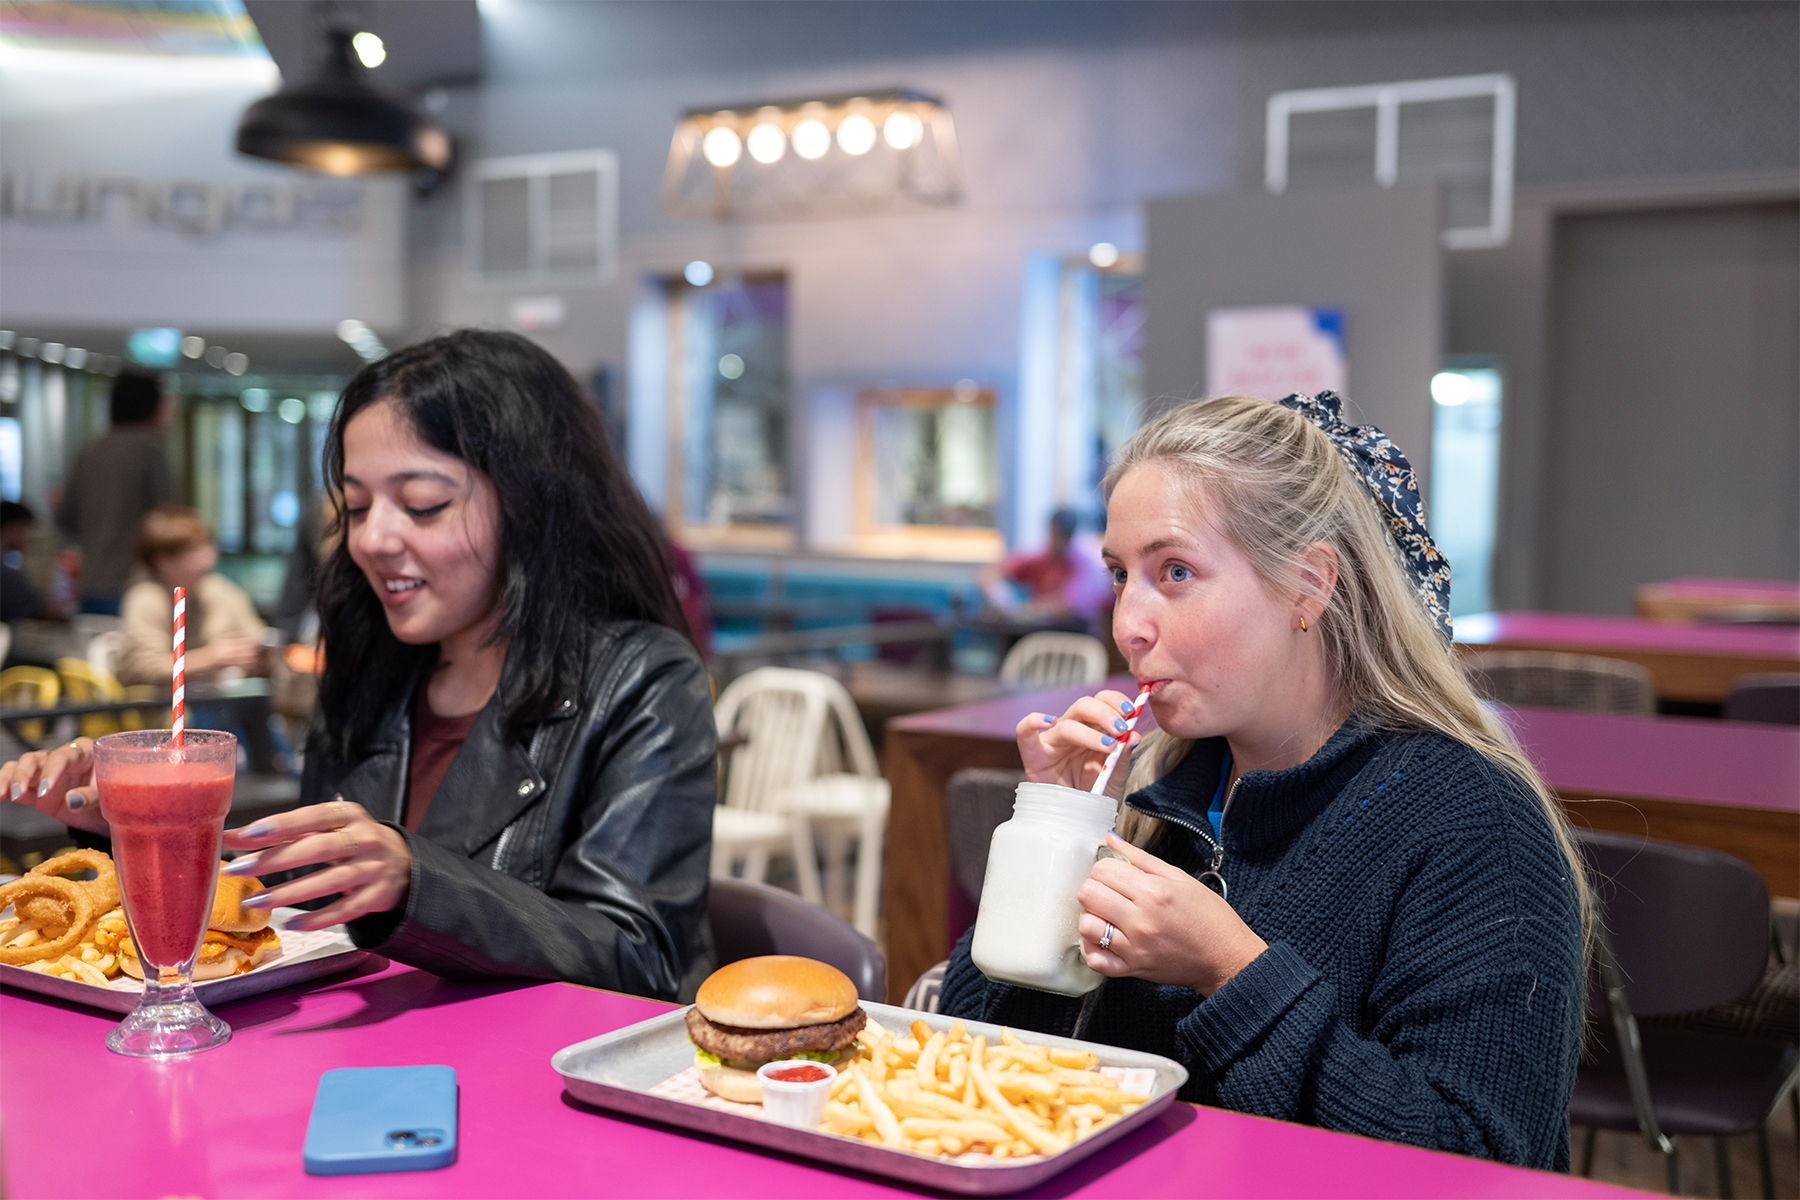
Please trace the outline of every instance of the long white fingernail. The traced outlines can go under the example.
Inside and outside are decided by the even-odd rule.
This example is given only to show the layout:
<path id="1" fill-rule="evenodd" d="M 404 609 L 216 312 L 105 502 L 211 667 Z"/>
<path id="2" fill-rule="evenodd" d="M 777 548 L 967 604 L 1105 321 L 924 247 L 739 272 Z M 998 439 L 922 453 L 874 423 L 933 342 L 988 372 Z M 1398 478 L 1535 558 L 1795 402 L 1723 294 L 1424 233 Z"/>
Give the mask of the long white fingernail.
<path id="1" fill-rule="evenodd" d="M 252 874 L 256 869 L 258 855 L 251 854 L 237 858 L 224 868 L 224 873 L 233 876 Z"/>
<path id="2" fill-rule="evenodd" d="M 38 798 L 44 797 L 47 793 L 50 787 L 50 782 L 48 779 L 40 781 L 36 793 Z"/>
<path id="3" fill-rule="evenodd" d="M 11 786 L 10 799 L 16 803 L 24 793 L 24 784 L 16 782 Z"/>

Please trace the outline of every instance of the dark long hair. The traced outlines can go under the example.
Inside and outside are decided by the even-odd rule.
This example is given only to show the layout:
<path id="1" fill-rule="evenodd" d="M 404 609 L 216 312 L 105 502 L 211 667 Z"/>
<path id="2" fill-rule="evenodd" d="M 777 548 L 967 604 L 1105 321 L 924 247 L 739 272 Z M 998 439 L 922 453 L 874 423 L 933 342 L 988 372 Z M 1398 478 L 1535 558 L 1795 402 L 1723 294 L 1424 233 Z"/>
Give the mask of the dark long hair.
<path id="1" fill-rule="evenodd" d="M 409 646 L 392 635 L 380 599 L 349 555 L 342 505 L 345 429 L 357 412 L 390 401 L 423 442 L 468 463 L 493 482 L 500 510 L 500 617 L 495 639 L 510 641 L 499 689 L 506 735 L 513 738 L 577 689 L 584 667 L 584 649 L 594 628 L 610 620 L 658 622 L 691 637 L 674 588 L 664 538 L 655 519 L 609 446 L 599 413 L 566 370 L 544 350 L 517 334 L 463 330 L 421 342 L 364 368 L 347 385 L 329 430 L 323 465 L 336 503 L 332 546 L 321 571 L 318 602 L 325 653 L 314 748 L 339 761 L 351 761 L 408 690 L 436 662 L 436 645 Z"/>

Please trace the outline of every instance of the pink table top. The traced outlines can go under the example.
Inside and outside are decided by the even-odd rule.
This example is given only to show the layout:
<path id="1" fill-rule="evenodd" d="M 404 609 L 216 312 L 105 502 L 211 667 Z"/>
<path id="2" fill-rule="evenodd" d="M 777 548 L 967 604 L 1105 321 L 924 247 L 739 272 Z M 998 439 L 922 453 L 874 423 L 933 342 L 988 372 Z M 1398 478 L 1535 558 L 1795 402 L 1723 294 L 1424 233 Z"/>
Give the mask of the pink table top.
<path id="1" fill-rule="evenodd" d="M 1129 674 L 1110 677 L 1099 685 L 1079 685 L 1011 695 L 988 702 L 908 715 L 887 722 L 887 729 L 990 738 L 1013 739 L 1018 722 L 1029 713 L 1040 712 L 1059 715 L 1077 699 L 1109 688 L 1131 698 L 1139 692 L 1137 682 Z M 1138 731 L 1147 732 L 1154 727 L 1154 717 L 1147 710 L 1137 726 Z"/>
<path id="2" fill-rule="evenodd" d="M 291 989 L 221 1007 L 236 1033 L 228 1045 L 185 1061 L 152 1063 L 113 1056 L 102 1043 L 116 1016 L 25 994 L 0 992 L 5 1059 L 0 1096 L 5 1118 L 5 1184 L 11 1197 L 288 1197 L 699 1196 L 837 1197 L 912 1194 L 876 1180 L 598 1113 L 565 1099 L 549 1056 L 565 1045 L 665 1012 L 666 1004 L 566 985 L 462 985 L 402 966 L 313 989 Z M 1638 1194 L 1570 1177 L 1515 1168 L 1179 1103 L 1151 1125 L 1045 1184 L 1043 1195 L 1129 1196 L 1558 1197 Z M 313 1177 L 302 1173 L 301 1147 L 318 1075 L 335 1066 L 453 1065 L 460 1081 L 460 1160 L 444 1170 L 371 1176 Z"/>
<path id="3" fill-rule="evenodd" d="M 1551 789 L 1565 793 L 1604 794 L 1800 812 L 1800 728 L 1709 719 L 1627 716 L 1554 709 L 1500 707 L 1501 712 Z"/>
<path id="4" fill-rule="evenodd" d="M 1553 789 L 1568 793 L 1616 795 L 1800 812 L 1800 728 L 1695 718 L 1623 716 L 1552 709 L 1502 709 L 1530 757 Z M 1012 696 L 992 702 L 914 715 L 890 721 L 888 729 L 1011 741 L 1018 721 L 1030 712 L 1060 712 L 1075 699 L 1099 689 L 1070 687 Z M 1129 694 L 1133 685 L 1128 677 L 1116 677 L 1103 685 Z M 1152 729 L 1154 717 L 1147 713 L 1138 729 Z"/>
<path id="5" fill-rule="evenodd" d="M 1764 601 L 1772 603 L 1789 603 L 1800 602 L 1800 582 L 1788 581 L 1701 577 L 1681 577 L 1647 585 L 1673 595 L 1687 595 L 1709 598 L 1715 597 L 1751 601 Z"/>
<path id="6" fill-rule="evenodd" d="M 1800 627 L 1676 624 L 1627 617 L 1535 612 L 1482 613 L 1456 618 L 1453 629 L 1457 643 L 1503 647 L 1508 645 L 1565 646 L 1578 651 L 1614 650 L 1733 657 L 1787 658 L 1800 663 Z"/>

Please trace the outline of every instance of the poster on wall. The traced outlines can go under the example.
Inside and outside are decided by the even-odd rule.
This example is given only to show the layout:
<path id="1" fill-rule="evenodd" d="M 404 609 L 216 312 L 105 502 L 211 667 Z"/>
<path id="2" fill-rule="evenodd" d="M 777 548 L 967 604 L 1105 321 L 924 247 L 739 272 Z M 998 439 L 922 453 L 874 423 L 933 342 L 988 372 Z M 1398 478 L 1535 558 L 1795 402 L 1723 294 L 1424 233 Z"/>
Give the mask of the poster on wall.
<path id="1" fill-rule="evenodd" d="M 1343 334 L 1342 310 L 1298 305 L 1214 308 L 1207 317 L 1207 396 L 1246 395 L 1275 400 L 1296 392 L 1315 394 L 1323 390 L 1347 391 L 1347 364 Z"/>

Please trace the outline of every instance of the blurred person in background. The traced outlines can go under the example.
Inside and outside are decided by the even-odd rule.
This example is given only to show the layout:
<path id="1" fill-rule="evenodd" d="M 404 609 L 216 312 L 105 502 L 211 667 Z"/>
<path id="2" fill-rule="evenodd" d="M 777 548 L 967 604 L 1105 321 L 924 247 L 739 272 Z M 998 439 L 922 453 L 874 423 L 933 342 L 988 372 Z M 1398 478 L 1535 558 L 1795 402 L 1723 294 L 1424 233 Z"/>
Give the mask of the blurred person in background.
<path id="1" fill-rule="evenodd" d="M 260 775 L 291 770 L 291 751 L 284 731 L 272 727 L 268 695 L 236 696 L 228 703 L 206 698 L 204 685 L 267 674 L 267 629 L 246 591 L 214 569 L 220 559 L 209 529 L 193 509 L 174 505 L 154 509 L 143 520 L 137 548 L 138 563 L 147 576 L 137 579 L 125 593 L 121 607 L 123 642 L 114 669 L 120 683 L 169 687 L 172 663 L 173 588 L 186 589 L 185 675 L 188 682 L 187 726 L 235 732 L 248 754 L 250 770 Z"/>
<path id="2" fill-rule="evenodd" d="M 62 620 L 66 615 L 53 598 L 36 587 L 24 569 L 24 553 L 29 547 L 35 532 L 35 514 L 27 505 L 4 500 L 0 505 L 0 619 L 9 623 L 24 620 Z"/>
<path id="3" fill-rule="evenodd" d="M 119 653 L 115 673 L 122 684 L 168 685 L 171 673 L 173 588 L 186 588 L 186 676 L 191 681 L 208 681 L 231 669 L 241 675 L 261 673 L 265 627 L 249 596 L 236 584 L 214 570 L 220 559 L 208 528 L 194 510 L 180 505 L 156 508 L 142 520 L 136 558 L 149 576 L 132 583 L 121 604 L 125 642 Z"/>
<path id="4" fill-rule="evenodd" d="M 983 569 L 978 578 L 985 596 L 996 608 L 1016 619 L 1066 623 L 1072 626 L 1089 624 L 1111 603 L 1112 591 L 1110 577 L 1099 556 L 1097 538 L 1078 534 L 1079 518 L 1074 509 L 1060 508 L 1050 516 L 1048 545 L 1042 551 L 1012 553 L 1000 563 Z M 1013 589 L 1022 589 L 1026 596 L 1020 601 Z"/>
<path id="5" fill-rule="evenodd" d="M 173 398 L 165 398 L 155 378 L 128 372 L 115 379 L 110 397 L 110 430 L 83 445 L 56 509 L 56 520 L 65 535 L 80 545 L 80 610 L 85 613 L 119 616 L 121 597 L 132 572 L 141 520 L 153 509 L 176 500 L 175 484 L 167 460 L 162 434 L 174 416 Z"/>

